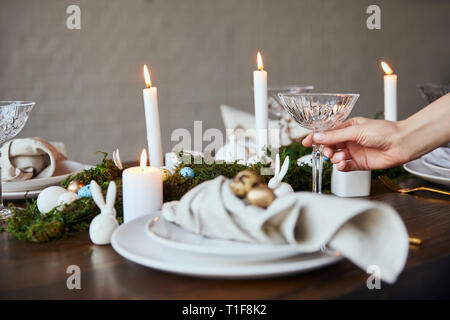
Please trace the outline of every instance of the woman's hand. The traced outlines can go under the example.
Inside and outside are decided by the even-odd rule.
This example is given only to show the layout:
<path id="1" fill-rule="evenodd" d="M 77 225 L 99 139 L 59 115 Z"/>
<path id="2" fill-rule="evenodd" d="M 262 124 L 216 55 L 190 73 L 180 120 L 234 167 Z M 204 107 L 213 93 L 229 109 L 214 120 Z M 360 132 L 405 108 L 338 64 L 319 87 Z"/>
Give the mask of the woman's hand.
<path id="1" fill-rule="evenodd" d="M 325 145 L 323 153 L 328 158 L 337 165 L 338 170 L 342 171 L 363 170 L 369 170 L 386 168 L 401 164 L 407 161 L 408 156 L 402 147 L 398 123 L 384 120 L 373 120 L 359 117 L 353 118 L 345 122 L 338 128 L 330 131 L 308 135 L 303 141 L 304 146 L 311 147 L 313 143 Z"/>
<path id="2" fill-rule="evenodd" d="M 344 122 L 339 128 L 322 133 L 310 134 L 303 141 L 304 146 L 311 147 L 313 143 L 325 145 L 324 153 L 333 163 L 337 164 L 337 168 L 342 171 L 383 169 L 398 165 L 417 158 L 430 151 L 442 145 L 450 142 L 450 93 L 435 101 L 415 114 L 404 120 L 397 122 L 382 120 L 372 120 L 364 118 L 354 118 Z"/>

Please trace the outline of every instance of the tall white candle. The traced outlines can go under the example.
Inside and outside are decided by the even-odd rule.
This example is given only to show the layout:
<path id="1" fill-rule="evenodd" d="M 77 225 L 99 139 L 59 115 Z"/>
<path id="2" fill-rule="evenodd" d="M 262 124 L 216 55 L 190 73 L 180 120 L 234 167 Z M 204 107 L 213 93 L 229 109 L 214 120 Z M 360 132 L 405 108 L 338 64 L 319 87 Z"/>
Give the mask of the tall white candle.
<path id="1" fill-rule="evenodd" d="M 123 202 L 123 213 L 124 223 L 141 216 L 149 214 L 153 212 L 161 209 L 163 200 L 163 190 L 162 173 L 159 168 L 151 167 L 146 166 L 147 158 L 145 148 L 141 155 L 141 165 L 138 167 L 133 167 L 125 169 L 122 174 Z"/>
<path id="2" fill-rule="evenodd" d="M 159 168 L 164 165 L 163 161 L 163 157 L 161 135 L 160 122 L 158 104 L 157 91 L 157 87 L 151 86 L 151 82 L 150 75 L 148 69 L 146 65 L 144 65 L 144 74 L 147 88 L 143 89 L 143 96 L 144 100 L 147 135 L 148 146 L 150 162 L 151 166 Z"/>
<path id="3" fill-rule="evenodd" d="M 381 65 L 385 73 L 384 80 L 384 112 L 385 120 L 397 121 L 397 75 L 393 73 L 392 69 L 382 60 Z"/>
<path id="4" fill-rule="evenodd" d="M 267 72 L 263 68 L 263 64 L 260 52 L 257 52 L 257 58 L 258 70 L 254 71 L 253 74 L 254 100 L 255 113 L 256 129 L 256 152 L 258 157 L 265 155 L 264 149 L 269 146 L 268 139 L 268 108 L 267 85 Z"/>

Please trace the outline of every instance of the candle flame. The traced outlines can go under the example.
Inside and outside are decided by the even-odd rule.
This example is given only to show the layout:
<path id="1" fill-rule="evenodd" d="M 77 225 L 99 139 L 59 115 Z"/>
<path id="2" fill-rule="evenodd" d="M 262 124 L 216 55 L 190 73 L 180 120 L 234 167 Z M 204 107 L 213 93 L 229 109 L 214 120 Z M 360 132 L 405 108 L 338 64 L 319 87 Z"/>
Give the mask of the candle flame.
<path id="1" fill-rule="evenodd" d="M 257 63 L 258 71 L 262 71 L 264 66 L 263 67 L 263 62 L 262 57 L 260 52 L 258 50 L 257 57 Z"/>
<path id="2" fill-rule="evenodd" d="M 147 65 L 144 65 L 144 73 L 145 81 L 147 88 L 150 88 L 151 86 L 151 81 L 149 71 Z"/>
<path id="3" fill-rule="evenodd" d="M 394 72 L 393 71 L 386 62 L 382 61 L 381 62 L 381 66 L 383 69 L 386 75 L 390 75 Z"/>
<path id="4" fill-rule="evenodd" d="M 142 171 L 144 170 L 147 164 L 147 153 L 145 147 L 142 151 L 140 161 L 140 167 Z"/>

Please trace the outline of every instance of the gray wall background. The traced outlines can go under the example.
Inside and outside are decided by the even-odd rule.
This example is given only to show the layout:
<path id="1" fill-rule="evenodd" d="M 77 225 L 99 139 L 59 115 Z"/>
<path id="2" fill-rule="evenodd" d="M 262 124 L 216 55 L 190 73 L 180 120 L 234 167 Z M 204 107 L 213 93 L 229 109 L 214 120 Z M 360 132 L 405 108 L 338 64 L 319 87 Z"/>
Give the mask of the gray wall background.
<path id="1" fill-rule="evenodd" d="M 0 0 L 0 100 L 36 100 L 37 104 L 21 136 L 41 136 L 47 139 L 65 141 L 72 159 L 92 163 L 100 158 L 93 153 L 98 150 L 110 151 L 119 146 L 123 160 L 136 160 L 146 140 L 142 93 L 143 86 L 142 64 L 150 65 L 153 83 L 158 87 L 161 122 L 165 152 L 171 149 L 170 134 L 176 128 L 193 129 L 193 120 L 203 120 L 203 128 L 223 128 L 219 107 L 222 102 L 251 111 L 253 107 L 252 88 L 252 72 L 255 68 L 255 54 L 258 49 L 262 50 L 266 69 L 269 73 L 269 86 L 292 84 L 313 84 L 317 91 L 361 93 L 361 97 L 352 114 L 371 117 L 383 108 L 383 79 L 379 64 L 380 58 L 388 61 L 399 76 L 399 119 L 406 118 L 424 105 L 415 85 L 424 82 L 450 83 L 450 0 L 398 0 L 392 1 L 338 0 L 134 0 L 130 1 L 108 0 L 71 1 L 57 0 Z M 366 29 L 366 7 L 377 3 L 381 8 L 382 29 L 373 31 Z M 81 8 L 81 30 L 67 30 L 66 25 L 66 7 L 77 3 Z"/>

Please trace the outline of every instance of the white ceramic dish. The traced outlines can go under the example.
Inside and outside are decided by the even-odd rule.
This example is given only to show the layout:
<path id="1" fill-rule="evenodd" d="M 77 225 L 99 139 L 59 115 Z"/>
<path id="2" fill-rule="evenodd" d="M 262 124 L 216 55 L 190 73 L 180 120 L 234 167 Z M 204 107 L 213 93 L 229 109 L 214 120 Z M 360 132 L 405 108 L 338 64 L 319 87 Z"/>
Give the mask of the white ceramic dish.
<path id="1" fill-rule="evenodd" d="M 255 244 L 242 242 L 208 238 L 202 236 L 185 230 L 175 224 L 170 222 L 159 216 L 155 216 L 154 218 L 149 220 L 145 229 L 151 239 L 163 245 L 177 250 L 209 256 L 230 261 L 249 262 L 275 260 L 297 255 L 303 253 L 294 247 L 296 246 L 282 244 L 276 245 Z"/>
<path id="2" fill-rule="evenodd" d="M 414 160 L 403 165 L 404 169 L 410 173 L 419 177 L 427 181 L 439 184 L 450 186 L 450 177 L 446 177 L 432 170 L 424 164 L 421 158 Z"/>
<path id="3" fill-rule="evenodd" d="M 2 185 L 4 194 L 9 193 L 14 193 L 21 192 L 24 194 L 28 191 L 40 191 L 49 186 L 58 185 L 66 179 L 69 175 L 77 173 L 82 171 L 91 167 L 91 166 L 68 160 L 63 160 L 58 162 L 54 175 L 54 176 L 47 178 L 25 180 L 25 181 L 4 182 Z"/>
<path id="4" fill-rule="evenodd" d="M 445 177 L 446 177 L 450 178 L 450 168 L 447 168 L 435 165 L 429 162 L 425 156 L 421 158 L 424 165 L 431 169 L 433 171 Z"/>
<path id="5" fill-rule="evenodd" d="M 148 236 L 145 229 L 150 219 L 156 217 L 159 213 L 138 218 L 122 225 L 114 231 L 111 240 L 111 244 L 115 251 L 127 259 L 139 264 L 162 271 L 198 277 L 211 278 L 220 278 L 243 279 L 275 277 L 304 272 L 330 265 L 342 260 L 342 257 L 329 256 L 323 253 L 303 254 L 286 259 L 256 263 L 241 263 L 218 261 L 216 259 L 198 254 L 181 251 L 165 246 L 149 237 Z"/>
<path id="6" fill-rule="evenodd" d="M 4 200 L 20 200 L 36 198 L 42 190 L 34 190 L 33 191 L 29 191 L 9 192 L 4 192 L 2 195 Z"/>

